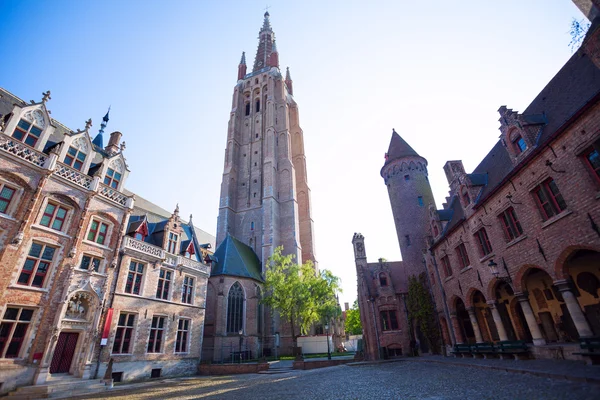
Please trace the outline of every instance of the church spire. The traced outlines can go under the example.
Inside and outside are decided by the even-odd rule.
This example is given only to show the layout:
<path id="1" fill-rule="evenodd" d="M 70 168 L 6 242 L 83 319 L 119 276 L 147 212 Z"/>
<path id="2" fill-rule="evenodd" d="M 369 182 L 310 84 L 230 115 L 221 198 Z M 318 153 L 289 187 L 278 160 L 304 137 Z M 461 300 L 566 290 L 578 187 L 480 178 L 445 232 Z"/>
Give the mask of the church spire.
<path id="1" fill-rule="evenodd" d="M 107 112 L 103 118 L 102 121 L 100 129 L 98 133 L 94 139 L 92 143 L 100 148 L 103 148 L 103 134 L 109 120 L 110 105 L 109 108 Z"/>
<path id="2" fill-rule="evenodd" d="M 255 59 L 252 72 L 255 72 L 272 64 L 271 54 L 277 51 L 274 47 L 274 33 L 271 27 L 269 18 L 270 14 L 265 11 L 263 25 L 259 33 L 259 42 Z"/>

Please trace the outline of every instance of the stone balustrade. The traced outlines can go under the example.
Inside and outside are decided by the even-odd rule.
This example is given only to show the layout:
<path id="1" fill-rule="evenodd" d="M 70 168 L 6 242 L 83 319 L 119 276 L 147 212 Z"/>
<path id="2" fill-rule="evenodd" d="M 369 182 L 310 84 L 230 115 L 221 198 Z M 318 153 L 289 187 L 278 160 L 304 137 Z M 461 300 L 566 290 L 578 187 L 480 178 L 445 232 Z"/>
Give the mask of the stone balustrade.
<path id="1" fill-rule="evenodd" d="M 209 275 L 209 267 L 206 265 L 200 262 L 186 257 L 181 256 L 177 256 L 177 265 L 182 265 L 189 268 L 200 271 L 201 272 L 207 274 L 205 275 Z"/>
<path id="2" fill-rule="evenodd" d="M 166 253 L 162 248 L 137 240 L 129 236 L 125 236 L 123 242 L 123 248 L 137 251 L 160 259 L 165 259 Z"/>
<path id="3" fill-rule="evenodd" d="M 112 188 L 102 183 L 99 183 L 98 188 L 98 194 L 107 199 L 122 206 L 127 206 L 129 197 L 115 189 Z"/>
<path id="4" fill-rule="evenodd" d="M 54 170 L 54 174 L 64 179 L 88 190 L 91 190 L 92 183 L 92 179 L 91 177 L 76 170 L 62 163 L 58 162 Z"/>
<path id="5" fill-rule="evenodd" d="M 0 134 L 0 150 L 8 153 L 38 167 L 44 167 L 48 159 L 47 155 L 41 152 L 39 152 L 27 146 L 21 142 L 11 137 L 4 134 Z"/>

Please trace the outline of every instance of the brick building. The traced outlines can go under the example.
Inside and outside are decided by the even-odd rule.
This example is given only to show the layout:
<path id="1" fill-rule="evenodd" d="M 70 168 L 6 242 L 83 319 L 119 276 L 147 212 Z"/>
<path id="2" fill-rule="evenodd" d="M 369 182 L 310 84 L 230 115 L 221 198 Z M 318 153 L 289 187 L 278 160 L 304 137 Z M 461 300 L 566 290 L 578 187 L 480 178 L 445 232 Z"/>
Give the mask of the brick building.
<path id="1" fill-rule="evenodd" d="M 403 157 L 414 157 L 397 138 L 395 142 L 405 148 L 402 157 L 396 157 L 392 140 L 382 173 L 389 190 L 403 261 L 399 263 L 384 262 L 366 263 L 363 235 L 355 234 L 353 240 L 358 279 L 358 292 L 366 346 L 366 357 L 380 357 L 376 348 L 405 347 L 410 335 L 419 343 L 418 327 L 408 334 L 408 316 L 402 317 L 402 297 L 408 276 L 423 274 L 435 301 L 441 333 L 445 344 L 526 340 L 534 357 L 577 359 L 578 338 L 600 336 L 600 207 L 597 203 L 600 174 L 600 19 L 596 18 L 581 47 L 522 113 L 500 106 L 500 139 L 471 173 L 466 173 L 461 161 L 449 161 L 443 166 L 451 189 L 442 210 L 436 209 L 426 179 L 416 183 L 413 174 L 426 177 L 426 164 L 404 162 Z M 390 168 L 391 163 L 404 164 L 405 168 Z M 418 241 L 412 240 L 417 226 Z M 410 212 L 416 202 L 420 208 Z"/>
<path id="2" fill-rule="evenodd" d="M 177 213 L 156 212 L 157 207 L 142 199 L 134 209 L 134 196 L 124 189 L 129 172 L 120 142 L 121 132 L 112 132 L 107 147 L 103 147 L 103 135 L 108 119 L 108 113 L 104 118 L 99 132 L 92 141 L 90 120 L 83 129 L 73 131 L 51 117 L 47 109 L 50 93 L 45 93 L 41 102 L 28 103 L 0 88 L 0 266 L 0 393 L 5 393 L 19 386 L 50 384 L 70 376 L 87 379 L 102 375 L 110 358 L 114 359 L 113 370 L 118 373 L 128 369 L 123 379 L 151 377 L 152 369 L 164 369 L 165 374 L 194 373 L 200 355 L 208 266 L 201 261 L 215 239 L 180 220 Z M 183 361 L 188 368 L 172 367 L 173 361 Z M 128 355 L 125 343 L 133 337 Z M 153 329 L 154 318 L 162 328 Z M 133 277 L 130 270 L 135 263 L 136 270 Z"/>
<path id="3" fill-rule="evenodd" d="M 297 263 L 309 260 L 315 261 L 313 230 L 302 130 L 299 124 L 298 106 L 293 96 L 293 87 L 289 69 L 284 76 L 279 69 L 279 54 L 267 11 L 259 35 L 259 41 L 252 71 L 248 73 L 244 53 L 239 64 L 228 125 L 217 229 L 217 243 L 208 290 L 205 338 L 206 358 L 216 360 L 229 357 L 235 349 L 244 347 L 252 354 L 292 353 L 291 331 L 259 303 L 267 260 L 278 246 L 283 246 L 283 254 L 293 254 Z"/>

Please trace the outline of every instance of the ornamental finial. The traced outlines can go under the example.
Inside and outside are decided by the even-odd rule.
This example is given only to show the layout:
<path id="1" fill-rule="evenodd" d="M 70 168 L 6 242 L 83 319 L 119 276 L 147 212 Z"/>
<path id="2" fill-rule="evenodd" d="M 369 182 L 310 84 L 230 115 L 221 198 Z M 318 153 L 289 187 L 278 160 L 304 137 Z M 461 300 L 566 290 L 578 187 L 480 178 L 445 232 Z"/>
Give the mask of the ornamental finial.
<path id="1" fill-rule="evenodd" d="M 92 121 L 90 117 L 86 122 L 85 125 L 85 129 L 87 132 L 92 125 Z"/>
<path id="2" fill-rule="evenodd" d="M 44 103 L 51 99 L 51 94 L 50 90 L 47 91 L 42 93 L 43 96 L 42 101 Z"/>

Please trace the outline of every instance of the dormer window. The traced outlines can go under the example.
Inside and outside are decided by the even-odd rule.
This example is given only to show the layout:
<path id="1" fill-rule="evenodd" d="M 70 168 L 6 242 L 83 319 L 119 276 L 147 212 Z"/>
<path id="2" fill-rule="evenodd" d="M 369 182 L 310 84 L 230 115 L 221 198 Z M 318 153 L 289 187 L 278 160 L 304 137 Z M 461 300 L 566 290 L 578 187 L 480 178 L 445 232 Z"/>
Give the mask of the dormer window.
<path id="1" fill-rule="evenodd" d="M 380 273 L 379 277 L 380 285 L 380 286 L 385 287 L 388 285 L 387 278 L 387 277 L 384 273 Z"/>
<path id="2" fill-rule="evenodd" d="M 111 168 L 108 168 L 104 180 L 104 184 L 112 188 L 117 189 L 121 180 L 122 176 L 120 173 Z"/>
<path id="3" fill-rule="evenodd" d="M 65 164 L 79 171 L 81 171 L 85 161 L 87 155 L 83 152 L 71 146 L 68 150 L 64 160 Z"/>
<path id="4" fill-rule="evenodd" d="M 511 142 L 516 155 L 518 155 L 525 151 L 527 149 L 527 145 L 525 141 L 521 135 L 517 132 L 513 132 L 510 136 Z"/>
<path id="5" fill-rule="evenodd" d="M 169 232 L 167 247 L 168 252 L 173 254 L 177 254 L 177 251 L 178 235 L 172 232 Z"/>
<path id="6" fill-rule="evenodd" d="M 34 148 L 40 137 L 42 132 L 42 128 L 38 127 L 34 123 L 26 121 L 25 119 L 21 119 L 17 125 L 14 131 L 12 137 Z"/>

